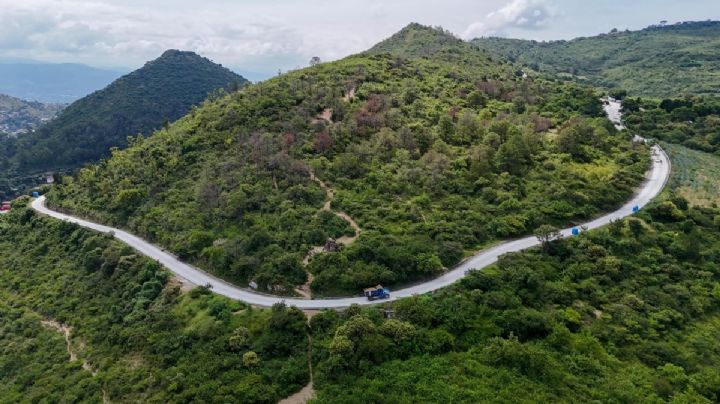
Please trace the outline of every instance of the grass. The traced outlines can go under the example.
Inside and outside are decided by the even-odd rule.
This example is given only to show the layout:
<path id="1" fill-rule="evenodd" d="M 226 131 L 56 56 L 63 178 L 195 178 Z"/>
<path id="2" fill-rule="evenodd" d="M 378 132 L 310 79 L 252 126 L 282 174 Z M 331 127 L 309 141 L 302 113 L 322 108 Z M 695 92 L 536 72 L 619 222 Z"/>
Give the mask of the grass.
<path id="1" fill-rule="evenodd" d="M 672 144 L 662 144 L 671 159 L 673 166 L 669 190 L 675 194 L 684 197 L 693 205 L 700 206 L 717 206 L 720 202 L 720 156 L 690 149 L 683 146 Z"/>

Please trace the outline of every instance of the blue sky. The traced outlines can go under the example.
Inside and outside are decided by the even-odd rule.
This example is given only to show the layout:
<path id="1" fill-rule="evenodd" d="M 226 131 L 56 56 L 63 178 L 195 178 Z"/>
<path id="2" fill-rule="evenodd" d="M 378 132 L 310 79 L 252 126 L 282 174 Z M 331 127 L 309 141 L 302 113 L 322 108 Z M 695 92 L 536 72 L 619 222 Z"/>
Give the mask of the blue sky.
<path id="1" fill-rule="evenodd" d="M 693 20 L 720 19 L 720 1 L 716 0 L 449 0 L 438 1 L 418 0 L 164 0 L 0 0 L 0 61 L 11 59 L 31 59 L 49 62 L 77 62 L 103 67 L 137 68 L 169 48 L 192 50 L 256 79 L 262 79 L 282 71 L 306 65 L 309 58 L 316 55 L 325 60 L 333 60 L 364 50 L 411 22 L 441 26 L 464 38 L 494 35 L 542 40 L 561 39 L 593 35 L 613 29 L 638 29 L 665 19 L 671 22 Z"/>

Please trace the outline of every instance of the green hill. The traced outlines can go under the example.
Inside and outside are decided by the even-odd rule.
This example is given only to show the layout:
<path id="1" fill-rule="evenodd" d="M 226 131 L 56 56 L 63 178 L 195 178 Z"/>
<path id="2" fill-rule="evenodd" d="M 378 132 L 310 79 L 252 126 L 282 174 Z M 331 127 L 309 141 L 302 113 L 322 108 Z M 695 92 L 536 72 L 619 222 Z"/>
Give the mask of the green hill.
<path id="1" fill-rule="evenodd" d="M 720 45 L 720 22 L 716 21 L 690 22 L 666 26 L 654 26 L 638 31 L 613 32 L 596 36 L 563 41 L 539 42 L 535 41 L 499 38 L 479 38 L 472 41 L 474 45 L 492 54 L 541 72 L 570 75 L 577 79 L 586 81 L 599 86 L 626 89 L 630 94 L 657 97 L 669 97 L 687 94 L 719 94 L 720 87 L 720 60 L 717 50 Z"/>
<path id="2" fill-rule="evenodd" d="M 624 123 L 631 132 L 647 137 L 684 145 L 691 148 L 720 155 L 720 101 L 717 97 L 705 96 L 694 96 L 674 99 L 655 100 L 629 97 L 623 99 Z"/>
<path id="3" fill-rule="evenodd" d="M 0 218 L 0 402 L 44 401 L 63 402 L 277 402 L 306 384 L 311 369 L 318 403 L 423 402 L 719 402 L 720 333 L 720 217 L 714 177 L 720 158 L 673 146 L 673 176 L 664 195 L 632 217 L 534 249 L 501 257 L 498 263 L 438 292 L 375 306 L 317 313 L 308 321 L 297 308 L 259 309 L 223 298 L 202 287 L 184 292 L 168 272 L 111 238 L 18 207 Z M 316 293 L 351 292 L 378 281 L 400 283 L 431 276 L 482 245 L 530 231 L 542 223 L 566 223 L 611 207 L 628 198 L 648 164 L 646 148 L 628 142 L 633 133 L 618 133 L 602 114 L 597 92 L 579 85 L 517 75 L 512 66 L 491 61 L 486 54 L 438 30 L 412 25 L 370 51 L 335 62 L 297 71 L 210 101 L 149 137 L 132 138 L 130 147 L 60 183 L 49 194 L 51 205 L 130 229 L 164 245 L 213 272 L 241 284 L 255 279 L 262 286 L 284 286 L 286 294 L 312 271 Z M 302 258 L 313 245 L 352 235 L 353 228 L 333 214 L 344 211 L 363 228 L 356 241 L 338 252 L 320 253 L 303 269 Z M 707 107 L 697 100 L 684 111 L 672 100 L 645 113 L 680 115 Z M 58 327 L 68 326 L 73 361 Z M 335 196 L 325 211 L 326 187 L 333 187 Z"/>
<path id="4" fill-rule="evenodd" d="M 363 287 L 379 283 L 397 285 L 435 276 L 462 259 L 466 254 L 496 240 L 528 234 L 543 223 L 565 224 L 615 207 L 632 193 L 648 164 L 647 151 L 633 148 L 628 137 L 618 133 L 604 116 L 597 93 L 576 84 L 519 78 L 512 66 L 492 61 L 486 54 L 440 30 L 414 24 L 369 51 L 337 61 L 289 73 L 207 103 L 180 120 L 148 137 L 135 138 L 128 149 L 114 152 L 111 160 L 86 168 L 51 191 L 50 205 L 129 229 L 160 244 L 213 273 L 244 286 L 253 280 L 261 289 L 290 294 L 313 274 L 312 291 L 321 295 L 356 293 Z M 328 238 L 342 239 L 348 245 L 340 251 L 319 254 L 304 268 L 303 259 L 314 246 L 325 244 Z M 313 174 L 335 192 L 328 210 L 323 208 L 328 192 L 313 178 Z M 355 231 L 339 213 L 352 217 L 362 231 L 354 241 Z"/>
<path id="5" fill-rule="evenodd" d="M 406 402 L 446 403 L 564 402 L 719 402 L 720 393 L 718 334 L 720 330 L 720 209 L 703 206 L 690 206 L 682 197 L 672 197 L 652 204 L 635 216 L 618 221 L 606 227 L 553 243 L 547 251 L 539 249 L 506 255 L 494 266 L 471 274 L 456 285 L 433 294 L 404 299 L 392 303 L 392 318 L 387 319 L 383 307 L 351 308 L 341 315 L 329 310 L 312 318 L 317 403 Z"/>
<path id="6" fill-rule="evenodd" d="M 0 132 L 10 136 L 20 135 L 31 131 L 47 121 L 53 118 L 58 112 L 62 110 L 62 106 L 58 104 L 44 104 L 39 102 L 27 101 L 12 97 L 4 94 L 0 94 Z"/>
<path id="7" fill-rule="evenodd" d="M 110 148 L 127 146 L 127 138 L 142 133 L 150 133 L 164 124 L 179 119 L 217 90 L 228 88 L 236 89 L 246 84 L 246 80 L 227 69 L 191 52 L 169 50 L 156 60 L 147 63 L 144 67 L 120 78 L 104 89 L 95 92 L 71 104 L 55 119 L 31 133 L 25 135 L 20 139 L 0 138 L 0 197 L 11 197 L 28 187 L 38 185 L 38 175 L 46 171 L 71 171 L 88 163 L 97 161 L 110 155 Z"/>
<path id="8" fill-rule="evenodd" d="M 78 166 L 108 156 L 111 147 L 124 147 L 127 143 L 126 138 L 140 133 L 148 133 L 162 126 L 164 122 L 176 120 L 186 114 L 192 107 L 201 103 L 212 91 L 229 87 L 232 83 L 244 84 L 245 80 L 229 70 L 193 53 L 170 50 L 157 59 L 147 63 L 144 67 L 118 79 L 106 88 L 81 99 L 67 107 L 57 118 L 34 133 L 22 138 L 16 146 L 16 153 L 11 159 L 20 172 L 28 172 Z"/>
<path id="9" fill-rule="evenodd" d="M 164 268 L 108 236 L 37 215 L 28 209 L 20 208 L 0 218 L 0 403 L 34 402 L 111 402 L 154 403 L 197 402 L 229 402 L 274 403 L 298 390 L 308 382 L 306 319 L 300 310 L 279 305 L 270 310 L 256 310 L 248 305 L 218 296 L 201 287 L 186 293 Z"/>

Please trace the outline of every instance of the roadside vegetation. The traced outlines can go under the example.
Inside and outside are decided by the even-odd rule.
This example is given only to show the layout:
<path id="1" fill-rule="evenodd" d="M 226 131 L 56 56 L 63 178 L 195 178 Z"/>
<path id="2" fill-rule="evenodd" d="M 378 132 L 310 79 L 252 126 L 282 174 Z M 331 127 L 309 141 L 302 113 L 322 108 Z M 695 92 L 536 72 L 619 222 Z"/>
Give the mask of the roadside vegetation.
<path id="1" fill-rule="evenodd" d="M 624 122 L 631 132 L 645 137 L 659 139 L 664 141 L 683 145 L 690 148 L 720 155 L 720 99 L 709 97 L 686 97 L 682 98 L 657 100 L 637 98 L 626 98 L 621 102 L 624 115 Z"/>
<path id="2" fill-rule="evenodd" d="M 312 318 L 318 403 L 403 402 L 714 402 L 720 401 L 720 351 L 718 344 L 720 320 L 720 209 L 692 204 L 669 191 L 668 196 L 652 204 L 634 216 L 572 238 L 550 242 L 549 248 L 504 255 L 497 265 L 471 274 L 458 284 L 435 294 L 400 300 L 384 308 L 352 308 L 342 315 L 327 311 Z M 684 184 L 682 172 L 674 174 L 673 184 Z"/>
<path id="3" fill-rule="evenodd" d="M 52 219 L 39 217 L 29 209 L 18 208 L 0 218 L 0 390 L 0 403 L 36 402 L 119 402 L 222 402 L 275 403 L 308 383 L 306 317 L 297 309 L 279 305 L 270 309 L 257 309 L 216 295 L 201 286 L 183 294 L 179 286 L 159 264 L 139 256 L 135 251 L 105 235 Z M 65 340 L 60 328 L 69 330 L 69 344 Z M 77 357 L 71 361 L 69 350 Z"/>
<path id="4" fill-rule="evenodd" d="M 353 232 L 347 222 L 322 209 L 327 194 L 311 177 L 311 171 L 336 192 L 331 209 L 347 213 L 363 230 L 356 242 L 342 250 L 315 255 L 307 268 L 314 277 L 310 288 L 317 295 L 345 295 L 375 284 L 398 285 L 436 276 L 470 252 L 496 240 L 530 234 L 541 224 L 568 224 L 614 208 L 633 193 L 649 163 L 646 148 L 632 145 L 628 136 L 617 132 L 604 116 L 599 98 L 593 89 L 541 79 L 524 79 L 508 65 L 491 61 L 484 53 L 444 32 L 414 24 L 363 54 L 289 73 L 204 104 L 184 118 L 148 138 L 134 137 L 128 150 L 115 151 L 111 159 L 82 170 L 75 178 L 66 178 L 49 194 L 49 205 L 133 231 L 224 278 L 244 286 L 254 281 L 261 290 L 288 294 L 308 280 L 302 261 L 312 247 Z"/>

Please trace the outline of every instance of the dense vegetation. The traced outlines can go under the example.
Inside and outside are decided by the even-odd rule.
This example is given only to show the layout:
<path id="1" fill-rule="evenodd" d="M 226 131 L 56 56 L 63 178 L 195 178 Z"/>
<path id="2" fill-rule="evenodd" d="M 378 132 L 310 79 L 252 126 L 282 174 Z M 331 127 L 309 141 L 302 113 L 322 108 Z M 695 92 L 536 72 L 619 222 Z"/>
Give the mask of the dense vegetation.
<path id="1" fill-rule="evenodd" d="M 638 31 L 613 32 L 592 37 L 546 42 L 500 38 L 480 38 L 472 41 L 477 47 L 537 71 L 571 75 L 578 79 L 586 80 L 598 86 L 623 88 L 633 95 L 664 97 L 688 94 L 717 94 L 720 90 L 720 59 L 717 55 L 717 48 L 720 44 L 720 21 L 688 22 L 676 25 L 654 26 Z"/>
<path id="2" fill-rule="evenodd" d="M 364 228 L 357 242 L 339 252 L 320 254 L 310 264 L 316 292 L 346 292 L 381 281 L 399 283 L 432 275 L 482 244 L 532 231 L 542 223 L 562 224 L 612 207 L 629 195 L 647 165 L 647 150 L 628 141 L 634 131 L 662 138 L 668 127 L 642 128 L 644 116 L 669 116 L 711 101 L 671 107 L 631 99 L 625 103 L 630 133 L 618 133 L 602 114 L 595 92 L 573 84 L 521 78 L 510 66 L 497 64 L 444 32 L 413 25 L 364 54 L 289 74 L 209 102 L 151 137 L 132 138 L 128 149 L 61 182 L 49 195 L 54 206 L 129 228 L 234 281 L 289 288 L 307 279 L 301 260 L 310 247 L 352 232 L 346 222 L 322 208 L 327 192 L 310 178 L 312 172 L 336 190 L 331 209 L 346 211 Z M 720 402 L 720 210 L 716 206 L 718 156 L 669 145 L 674 167 L 669 192 L 632 217 L 527 252 L 505 255 L 495 266 L 471 274 L 453 287 L 379 307 L 321 312 L 310 321 L 317 402 Z M 265 311 L 217 296 L 201 287 L 185 293 L 160 265 L 103 235 L 17 208 L 0 219 L 0 402 L 46 401 L 208 402 L 212 401 L 275 402 L 308 382 L 306 317 L 298 310 L 280 305 Z M 66 342 L 53 326 L 71 326 L 70 348 L 78 357 L 69 361 Z M 709 143 L 709 131 L 682 138 Z"/>
<path id="3" fill-rule="evenodd" d="M 632 132 L 674 143 L 679 144 L 695 149 L 720 155 L 720 100 L 712 97 L 688 97 L 680 99 L 665 99 L 660 101 L 638 98 L 627 98 L 623 100 L 624 123 Z"/>
<path id="4" fill-rule="evenodd" d="M 692 205 L 709 206 L 720 206 L 720 158 L 716 155 L 694 150 L 678 145 L 663 143 L 663 147 L 670 157 L 672 161 L 673 176 L 671 178 L 671 185 L 673 192 L 689 201 Z"/>
<path id="5" fill-rule="evenodd" d="M 129 149 L 115 152 L 110 160 L 85 169 L 53 190 L 49 198 L 53 206 L 127 228 L 232 281 L 245 285 L 254 280 L 263 290 L 288 291 L 307 280 L 301 261 L 310 248 L 329 238 L 353 233 L 346 223 L 330 213 L 320 211 L 327 194 L 309 175 L 313 172 L 336 190 L 332 207 L 353 217 L 364 231 L 356 242 L 341 251 L 317 255 L 307 268 L 314 276 L 312 288 L 317 294 L 347 294 L 378 283 L 399 284 L 433 276 L 458 262 L 465 254 L 497 239 L 527 234 L 543 223 L 563 224 L 613 208 L 631 194 L 648 165 L 647 150 L 634 148 L 626 135 L 618 134 L 604 116 L 597 94 L 592 89 L 542 80 L 523 80 L 509 65 L 494 63 L 475 48 L 439 30 L 412 25 L 366 53 L 287 74 L 203 105 L 181 120 L 148 138 L 136 137 Z"/>
<path id="6" fill-rule="evenodd" d="M 503 256 L 496 266 L 474 273 L 447 290 L 394 303 L 391 310 L 352 308 L 342 315 L 327 311 L 311 319 L 319 403 L 408 402 L 719 402 L 720 398 L 720 266 L 720 209 L 690 205 L 679 196 L 656 201 L 636 215 L 570 239 L 552 242 L 546 252 L 541 249 Z M 674 174 L 673 183 L 683 187 L 689 181 Z"/>
<path id="7" fill-rule="evenodd" d="M 105 235 L 52 219 L 38 217 L 31 210 L 18 208 L 8 215 L 0 216 L 0 403 L 35 402 L 100 402 L 103 397 L 112 402 L 241 402 L 274 403 L 304 386 L 308 381 L 306 318 L 298 309 L 279 305 L 270 310 L 260 310 L 213 294 L 203 287 L 182 294 L 177 283 L 155 262 L 139 257 L 135 251 Z M 64 336 L 50 324 L 70 326 L 70 349 L 78 359 L 70 361 Z"/>
<path id="8" fill-rule="evenodd" d="M 43 123 L 53 118 L 63 107 L 58 104 L 44 104 L 39 102 L 27 101 L 2 94 L 0 94 L 0 134 L 4 133 L 8 135 L 15 136 L 31 131 Z M 1 151 L 0 155 L 3 155 Z"/>
<path id="9" fill-rule="evenodd" d="M 89 95 L 71 104 L 55 119 L 34 132 L 17 139 L 0 140 L 0 176 L 11 180 L 5 187 L 14 188 L 31 182 L 28 174 L 50 170 L 77 168 L 88 162 L 96 161 L 109 155 L 112 147 L 126 147 L 128 136 L 151 132 L 167 122 L 176 120 L 207 98 L 210 93 L 223 88 L 236 88 L 247 81 L 227 69 L 193 53 L 170 50 L 157 59 L 147 63 L 144 67 L 118 79 L 106 88 Z M 9 190 L 0 188 L 1 193 Z"/>

